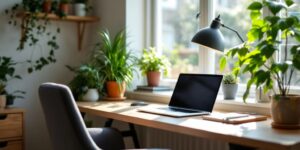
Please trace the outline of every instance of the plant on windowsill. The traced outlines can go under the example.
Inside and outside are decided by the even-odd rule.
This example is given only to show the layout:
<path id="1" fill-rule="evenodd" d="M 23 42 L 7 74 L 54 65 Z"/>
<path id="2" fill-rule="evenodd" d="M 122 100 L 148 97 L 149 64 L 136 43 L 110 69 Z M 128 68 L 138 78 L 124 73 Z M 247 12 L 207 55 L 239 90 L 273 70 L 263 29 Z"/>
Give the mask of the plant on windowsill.
<path id="1" fill-rule="evenodd" d="M 230 73 L 229 74 L 225 74 L 223 77 L 222 85 L 222 89 L 225 101 L 226 100 L 230 100 L 231 98 L 231 100 L 235 99 L 238 88 L 238 81 L 237 76 L 233 75 L 235 74 Z"/>
<path id="2" fill-rule="evenodd" d="M 136 71 L 136 67 L 137 59 L 130 50 L 127 49 L 126 39 L 126 35 L 125 30 L 118 32 L 115 37 L 111 39 L 109 31 L 105 30 L 100 32 L 101 43 L 97 45 L 95 50 L 93 54 L 91 63 L 99 70 L 99 73 L 103 75 L 106 82 L 106 89 L 108 98 L 117 100 L 124 99 L 124 95 L 127 84 L 128 87 L 133 79 L 134 71 Z"/>
<path id="3" fill-rule="evenodd" d="M 22 31 L 22 35 L 19 43 L 17 47 L 17 51 L 21 51 L 25 50 L 28 45 L 31 50 L 36 49 L 31 53 L 36 53 L 41 54 L 40 58 L 34 59 L 29 59 L 25 61 L 28 63 L 28 71 L 29 73 L 40 70 L 45 66 L 56 62 L 55 55 L 55 51 L 59 49 L 59 46 L 57 42 L 57 36 L 60 32 L 60 28 L 57 28 L 55 32 L 49 29 L 48 28 L 50 22 L 47 17 L 48 13 L 45 13 L 45 17 L 39 18 L 38 16 L 41 12 L 45 11 L 43 7 L 43 1 L 37 0 L 23 0 L 21 3 L 17 3 L 10 9 L 5 10 L 5 12 L 9 17 L 8 23 L 11 25 L 16 26 L 20 25 Z M 41 47 L 40 42 L 44 42 L 41 40 L 41 36 L 46 36 L 46 44 L 43 44 L 47 47 L 47 51 L 45 51 L 41 48 L 34 48 L 36 47 Z M 20 12 L 24 12 L 24 16 L 22 18 L 22 23 L 18 22 L 18 16 Z M 51 10 L 56 11 L 57 7 L 55 9 L 53 4 Z"/>
<path id="4" fill-rule="evenodd" d="M 100 95 L 99 92 L 101 92 L 104 84 L 103 77 L 101 74 L 99 74 L 98 70 L 93 67 L 94 66 L 88 65 L 82 65 L 78 68 L 74 68 L 69 66 L 66 67 L 76 74 L 75 76 L 69 84 L 71 90 L 76 100 L 91 101 L 96 101 L 98 100 Z"/>
<path id="5" fill-rule="evenodd" d="M 288 9 L 295 3 L 291 0 L 285 0 L 285 2 L 269 1 L 263 0 L 262 2 L 256 1 L 252 2 L 248 7 L 251 16 L 252 26 L 247 35 L 248 37 L 248 42 L 243 46 L 238 48 L 234 48 L 228 51 L 226 55 L 228 57 L 232 57 L 236 56 L 238 60 L 235 65 L 234 72 L 236 75 L 240 73 L 250 73 L 251 77 L 248 81 L 246 90 L 243 97 L 244 101 L 246 101 L 251 85 L 256 85 L 256 87 L 263 87 L 264 92 L 271 90 L 274 94 L 272 97 L 271 113 L 273 120 L 272 126 L 282 128 L 300 128 L 300 95 L 294 95 L 290 94 L 292 78 L 296 71 L 300 71 L 300 20 L 295 16 L 288 15 Z M 277 62 L 274 55 L 279 51 L 280 44 L 283 44 L 283 61 Z M 269 15 L 263 16 L 262 11 L 263 7 L 267 9 L 272 13 Z M 293 38 L 297 43 L 290 47 L 288 45 Z M 281 13 L 284 16 L 280 16 Z"/>
<path id="6" fill-rule="evenodd" d="M 155 48 L 153 47 L 151 47 L 151 48 L 143 50 L 142 56 L 139 60 L 138 64 L 142 73 L 142 74 L 147 76 L 147 80 L 148 86 L 152 87 L 159 86 L 159 83 L 161 75 L 161 70 L 165 76 L 166 75 L 167 75 L 169 71 L 170 66 L 170 62 L 168 60 L 165 56 L 159 56 Z"/>

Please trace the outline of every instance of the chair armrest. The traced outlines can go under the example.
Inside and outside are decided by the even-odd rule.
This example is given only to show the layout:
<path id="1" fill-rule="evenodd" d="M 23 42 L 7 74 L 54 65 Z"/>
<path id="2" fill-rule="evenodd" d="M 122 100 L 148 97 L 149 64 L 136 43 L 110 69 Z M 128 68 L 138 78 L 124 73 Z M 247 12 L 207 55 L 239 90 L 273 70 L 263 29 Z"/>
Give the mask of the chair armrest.
<path id="1" fill-rule="evenodd" d="M 125 147 L 125 146 L 122 135 L 121 134 L 117 129 L 111 128 L 87 128 L 87 130 L 91 136 L 92 138 L 99 148 L 104 149 L 117 150 L 124 149 Z"/>

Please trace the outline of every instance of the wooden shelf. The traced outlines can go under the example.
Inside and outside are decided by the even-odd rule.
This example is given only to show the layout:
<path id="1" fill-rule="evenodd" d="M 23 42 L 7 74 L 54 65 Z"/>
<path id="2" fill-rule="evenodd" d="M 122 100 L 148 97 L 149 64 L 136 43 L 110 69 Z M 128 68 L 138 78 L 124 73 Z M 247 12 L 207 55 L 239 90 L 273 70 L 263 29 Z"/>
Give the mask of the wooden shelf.
<path id="1" fill-rule="evenodd" d="M 62 18 L 54 14 L 48 14 L 42 13 L 38 13 L 37 16 L 39 18 L 45 18 L 45 17 L 51 20 L 62 21 L 79 22 L 96 22 L 100 20 L 98 17 L 90 16 L 75 16 L 69 15 L 65 17 L 62 17 Z M 25 17 L 30 13 L 26 12 L 21 12 L 17 14 L 17 18 L 18 17 L 22 18 Z"/>
<path id="2" fill-rule="evenodd" d="M 96 22 L 100 20 L 98 17 L 92 16 L 74 16 L 70 15 L 63 17 L 62 18 L 54 14 L 37 13 L 37 17 L 43 19 L 43 18 L 47 18 L 51 20 L 58 21 L 64 21 L 73 22 L 77 23 L 78 48 L 79 52 L 82 48 L 82 42 L 85 30 L 85 24 L 88 23 Z M 17 18 L 18 17 L 22 18 L 22 23 L 25 18 L 28 17 L 29 13 L 30 12 L 21 12 L 17 14 Z M 24 29 L 22 29 L 21 37 L 22 36 L 24 35 Z"/>

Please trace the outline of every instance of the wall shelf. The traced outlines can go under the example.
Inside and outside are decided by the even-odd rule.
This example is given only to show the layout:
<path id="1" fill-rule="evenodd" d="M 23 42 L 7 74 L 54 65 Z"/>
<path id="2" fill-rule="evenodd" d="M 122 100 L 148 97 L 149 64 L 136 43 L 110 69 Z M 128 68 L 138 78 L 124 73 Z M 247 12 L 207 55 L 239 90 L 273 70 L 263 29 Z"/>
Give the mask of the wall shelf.
<path id="1" fill-rule="evenodd" d="M 62 18 L 54 14 L 37 13 L 37 17 L 42 19 L 46 18 L 50 20 L 59 21 L 65 21 L 77 23 L 77 29 L 78 47 L 79 52 L 82 48 L 82 43 L 85 31 L 85 27 L 86 23 L 90 23 L 97 22 L 100 20 L 98 17 L 92 16 L 75 16 L 69 15 L 65 17 Z M 22 27 L 24 26 L 23 25 L 24 19 L 30 14 L 27 12 L 21 12 L 17 14 L 17 17 L 22 18 Z M 21 34 L 22 38 L 24 35 L 24 29 L 23 27 L 22 29 Z"/>

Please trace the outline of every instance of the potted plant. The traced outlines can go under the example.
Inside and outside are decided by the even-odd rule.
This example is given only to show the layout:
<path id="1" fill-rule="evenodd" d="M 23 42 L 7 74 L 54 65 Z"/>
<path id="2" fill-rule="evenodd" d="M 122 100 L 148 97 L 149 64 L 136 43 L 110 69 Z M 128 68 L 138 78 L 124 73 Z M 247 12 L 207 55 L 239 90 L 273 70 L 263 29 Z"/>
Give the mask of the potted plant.
<path id="1" fill-rule="evenodd" d="M 124 95 L 126 87 L 132 81 L 133 77 L 133 72 L 135 71 L 135 67 L 137 59 L 127 48 L 125 30 L 122 30 L 116 34 L 116 35 L 112 40 L 110 36 L 109 31 L 105 30 L 100 32 L 101 42 L 98 46 L 93 55 L 92 62 L 98 69 L 103 76 L 106 81 L 106 85 L 107 95 L 110 98 L 118 100 L 120 99 L 124 99 Z"/>
<path id="2" fill-rule="evenodd" d="M 235 74 L 242 73 L 250 73 L 251 77 L 247 83 L 247 88 L 244 94 L 243 98 L 245 101 L 248 95 L 251 85 L 255 85 L 258 87 L 263 87 L 264 92 L 271 90 L 274 94 L 271 98 L 272 103 L 271 108 L 271 113 L 273 120 L 272 127 L 295 128 L 300 128 L 300 96 L 290 94 L 291 80 L 296 71 L 300 71 L 300 20 L 295 16 L 289 15 L 288 10 L 293 4 L 293 0 L 285 0 L 284 2 L 270 1 L 263 0 L 262 2 L 256 1 L 252 2 L 247 8 L 251 11 L 250 16 L 251 16 L 252 26 L 247 35 L 248 37 L 248 42 L 241 47 L 230 49 L 226 55 L 228 57 L 235 56 L 238 58 L 234 70 Z M 281 62 L 276 61 L 274 55 L 279 51 L 279 47 L 282 47 L 283 54 L 283 58 Z M 268 15 L 262 15 L 262 9 L 266 9 L 272 12 Z M 293 46 L 289 45 L 292 40 L 297 41 Z"/>
<path id="3" fill-rule="evenodd" d="M 43 3 L 43 12 L 46 13 L 51 13 L 52 5 L 52 0 L 45 0 Z"/>
<path id="4" fill-rule="evenodd" d="M 142 73 L 143 74 L 147 76 L 147 80 L 148 86 L 153 86 L 151 87 L 158 86 L 159 86 L 160 77 L 161 75 L 161 70 L 165 76 L 166 75 L 167 75 L 169 70 L 170 64 L 170 63 L 166 57 L 164 56 L 159 56 L 155 48 L 151 47 L 153 48 L 145 49 L 144 48 L 142 56 L 139 60 L 138 64 Z"/>
<path id="5" fill-rule="evenodd" d="M 1 109 L 5 108 L 6 104 L 6 97 L 5 88 L 5 84 L 1 82 L 0 83 L 0 109 Z"/>
<path id="6" fill-rule="evenodd" d="M 69 6 L 70 0 L 60 0 L 59 6 L 59 10 L 60 10 L 62 15 L 65 16 L 69 14 Z"/>
<path id="7" fill-rule="evenodd" d="M 234 74 L 230 73 L 231 74 L 227 74 L 223 76 L 222 87 L 222 89 L 225 101 L 227 99 L 235 99 L 236 95 L 238 89 L 237 78 Z"/>
<path id="8" fill-rule="evenodd" d="M 102 77 L 98 72 L 99 71 L 92 66 L 88 65 L 82 65 L 77 69 L 67 66 L 70 70 L 76 73 L 76 75 L 69 84 L 70 88 L 74 95 L 75 99 L 87 101 L 97 101 L 99 98 L 99 91 L 103 90 L 102 89 L 103 82 Z"/>
<path id="9" fill-rule="evenodd" d="M 18 90 L 11 93 L 10 93 L 5 89 L 7 85 L 7 81 L 8 82 L 14 79 L 21 79 L 21 77 L 20 76 L 15 74 L 15 65 L 18 63 L 16 63 L 9 57 L 1 56 L 3 57 L 0 57 L 0 96 L 1 106 L 11 105 L 12 104 L 14 99 L 19 98 L 23 98 L 23 96 L 22 95 L 26 93 Z"/>
<path id="10" fill-rule="evenodd" d="M 76 16 L 86 16 L 87 10 L 88 12 L 88 8 L 87 6 L 88 0 L 75 0 L 74 5 L 74 11 Z"/>

